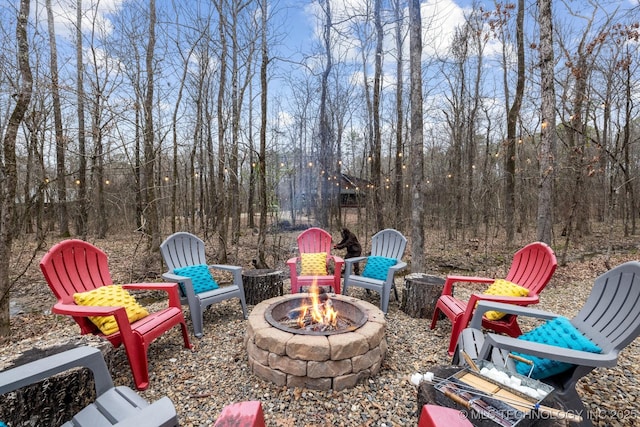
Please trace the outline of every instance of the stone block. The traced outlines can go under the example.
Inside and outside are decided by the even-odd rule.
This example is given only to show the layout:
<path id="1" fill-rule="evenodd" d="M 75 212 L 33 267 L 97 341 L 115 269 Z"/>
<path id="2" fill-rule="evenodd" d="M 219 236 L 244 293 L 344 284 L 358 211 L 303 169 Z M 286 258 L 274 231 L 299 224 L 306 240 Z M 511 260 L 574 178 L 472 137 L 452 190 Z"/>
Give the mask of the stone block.
<path id="1" fill-rule="evenodd" d="M 365 370 L 355 373 L 353 373 L 336 377 L 333 381 L 333 391 L 340 391 L 345 389 L 354 387 L 358 383 L 372 375 L 369 370 Z"/>
<path id="2" fill-rule="evenodd" d="M 350 359 L 342 359 L 344 360 L 334 361 L 332 360 L 320 362 L 310 361 L 307 364 L 307 376 L 312 377 L 310 378 L 334 377 L 352 372 L 352 364 Z"/>
<path id="3" fill-rule="evenodd" d="M 271 369 L 270 367 L 262 365 L 254 361 L 253 364 L 253 373 L 265 380 L 273 383 L 277 386 L 283 386 L 287 384 L 287 375 L 284 373 L 277 370 Z"/>
<path id="4" fill-rule="evenodd" d="M 254 341 L 249 341 L 246 346 L 248 356 L 252 359 L 263 365 L 268 366 L 269 362 L 268 358 L 270 353 L 267 351 L 262 349 L 255 345 Z"/>
<path id="5" fill-rule="evenodd" d="M 251 336 L 257 330 L 261 329 L 270 328 L 272 327 L 266 320 L 264 316 L 264 309 L 259 309 L 257 305 L 251 312 L 247 320 L 247 333 L 251 333 Z"/>
<path id="6" fill-rule="evenodd" d="M 377 347 L 385 335 L 386 324 L 383 324 L 375 322 L 367 322 L 366 324 L 359 328 L 353 333 L 361 335 L 367 340 L 370 349 Z"/>
<path id="7" fill-rule="evenodd" d="M 382 354 L 380 348 L 376 347 L 365 354 L 361 356 L 356 356 L 352 359 L 353 371 L 356 372 L 371 368 L 375 363 L 379 362 L 382 358 Z"/>
<path id="8" fill-rule="evenodd" d="M 331 360 L 340 360 L 349 358 L 366 353 L 370 347 L 367 338 L 360 334 L 353 332 L 345 333 L 328 336 L 328 341 L 330 346 Z"/>
<path id="9" fill-rule="evenodd" d="M 254 342 L 259 347 L 270 352 L 285 356 L 286 352 L 287 342 L 295 336 L 290 333 L 273 328 L 265 328 L 263 329 L 259 329 L 255 331 Z"/>
<path id="10" fill-rule="evenodd" d="M 367 314 L 368 320 L 370 322 L 374 322 L 386 325 L 386 319 L 384 313 L 380 309 L 380 308 L 366 301 L 355 299 L 354 304 L 356 305 Z"/>
<path id="11" fill-rule="evenodd" d="M 286 356 L 278 355 L 274 353 L 269 353 L 268 360 L 268 364 L 271 368 L 279 370 L 287 374 L 298 376 L 307 376 L 307 362 L 303 360 L 298 360 L 290 358 Z"/>
<path id="12" fill-rule="evenodd" d="M 327 337 L 323 336 L 303 335 L 295 335 L 286 342 L 286 355 L 292 358 L 310 361 L 325 361 L 330 359 L 330 349 Z"/>
<path id="13" fill-rule="evenodd" d="M 320 378 L 300 377 L 291 375 L 287 375 L 287 387 L 295 387 L 312 389 L 319 390 L 330 390 L 332 387 L 332 378 Z"/>

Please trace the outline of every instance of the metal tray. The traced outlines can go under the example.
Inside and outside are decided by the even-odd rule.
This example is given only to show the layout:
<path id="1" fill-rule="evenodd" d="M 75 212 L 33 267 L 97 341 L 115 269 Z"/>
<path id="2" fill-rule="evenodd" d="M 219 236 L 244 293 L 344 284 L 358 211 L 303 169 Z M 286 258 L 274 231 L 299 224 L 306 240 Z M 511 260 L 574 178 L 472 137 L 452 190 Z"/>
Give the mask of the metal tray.
<path id="1" fill-rule="evenodd" d="M 511 427 L 517 426 L 545 398 L 537 399 L 482 375 L 478 372 L 473 371 L 468 368 L 464 368 L 435 385 L 435 388 L 457 403 L 476 413 L 468 414 L 469 419 L 475 417 L 480 420 L 489 420 L 498 426 Z M 487 361 L 479 360 L 477 363 L 478 369 L 487 368 L 494 368 L 520 379 L 523 385 L 547 392 L 547 396 L 553 391 L 553 387 L 525 376 L 510 372 Z"/>

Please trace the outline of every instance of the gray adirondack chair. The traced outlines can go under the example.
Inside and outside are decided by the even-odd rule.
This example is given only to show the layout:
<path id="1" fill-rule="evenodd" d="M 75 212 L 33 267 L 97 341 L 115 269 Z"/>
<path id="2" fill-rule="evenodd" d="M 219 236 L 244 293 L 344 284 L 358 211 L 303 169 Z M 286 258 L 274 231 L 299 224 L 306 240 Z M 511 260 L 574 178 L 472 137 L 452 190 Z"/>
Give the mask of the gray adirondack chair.
<path id="1" fill-rule="evenodd" d="M 542 380 L 556 388 L 554 392 L 568 409 L 577 413 L 585 409 L 583 404 L 575 388 L 577 381 L 598 367 L 611 367 L 616 365 L 619 353 L 640 334 L 640 262 L 631 261 L 620 265 L 603 274 L 597 278 L 583 307 L 570 321 L 583 335 L 602 349 L 602 353 L 595 353 L 566 349 L 554 346 L 521 340 L 491 333 L 484 335 L 481 329 L 482 315 L 489 310 L 497 310 L 518 315 L 548 320 L 560 316 L 550 312 L 508 304 L 483 301 L 478 304 L 469 327 L 463 330 L 458 342 L 453 361 L 454 365 L 464 363 L 464 358 L 460 358 L 460 351 L 464 350 L 471 358 L 489 360 L 498 365 L 514 370 L 514 361 L 507 355 L 512 351 L 572 364 L 573 368 Z M 593 425 L 586 415 L 581 425 L 588 426 Z"/>
<path id="2" fill-rule="evenodd" d="M 353 287 L 359 287 L 375 291 L 380 293 L 380 308 L 385 314 L 387 313 L 391 290 L 393 289 L 395 296 L 397 302 L 398 294 L 394 282 L 395 274 L 407 267 L 406 262 L 402 261 L 402 257 L 406 248 L 407 240 L 399 231 L 392 229 L 385 229 L 375 234 L 372 238 L 371 252 L 369 256 L 364 256 L 345 259 L 345 269 L 343 281 L 343 294 L 347 294 L 348 288 Z M 353 274 L 353 267 L 354 263 L 368 260 L 371 256 L 375 256 L 389 258 L 395 258 L 398 262 L 389 268 L 385 280 L 362 276 L 366 269 L 362 270 L 360 275 Z"/>
<path id="3" fill-rule="evenodd" d="M 165 396 L 151 404 L 130 388 L 125 386 L 114 386 L 104 359 L 100 350 L 87 346 L 82 346 L 56 354 L 13 368 L 0 372 L 0 394 L 8 393 L 39 382 L 52 376 L 74 368 L 85 367 L 92 371 L 95 384 L 96 400 L 88 406 L 79 411 L 71 420 L 65 423 L 62 427 L 99 426 L 139 427 L 144 426 L 179 426 L 175 407 L 169 398 Z"/>
<path id="4" fill-rule="evenodd" d="M 203 337 L 203 311 L 211 305 L 232 298 L 238 298 L 242 307 L 243 317 L 247 319 L 247 310 L 242 278 L 242 267 L 229 265 L 215 264 L 207 264 L 206 259 L 204 242 L 195 235 L 185 232 L 177 232 L 168 237 L 160 246 L 161 253 L 168 270 L 161 276 L 164 280 L 183 284 L 181 299 L 183 304 L 188 304 L 191 315 L 195 336 L 199 338 Z M 174 270 L 181 267 L 192 266 L 201 264 L 209 265 L 209 269 L 229 271 L 233 276 L 233 284 L 228 286 L 222 286 L 217 289 L 199 293 L 195 293 L 191 278 L 175 274 Z"/>

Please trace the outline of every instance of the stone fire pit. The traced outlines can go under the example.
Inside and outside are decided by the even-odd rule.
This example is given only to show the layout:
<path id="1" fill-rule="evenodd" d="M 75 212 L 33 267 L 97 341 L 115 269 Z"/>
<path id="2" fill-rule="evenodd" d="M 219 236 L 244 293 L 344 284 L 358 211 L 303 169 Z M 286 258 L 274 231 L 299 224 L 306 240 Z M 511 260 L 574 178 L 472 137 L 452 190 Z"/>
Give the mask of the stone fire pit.
<path id="1" fill-rule="evenodd" d="M 268 322 L 264 315 L 273 304 L 299 298 L 301 294 L 291 294 L 263 301 L 254 307 L 248 319 L 245 340 L 250 368 L 254 374 L 279 386 L 298 387 L 322 390 L 340 390 L 355 386 L 359 381 L 377 374 L 380 369 L 387 350 L 385 335 L 386 321 L 383 312 L 377 307 L 367 302 L 355 298 L 330 294 L 333 301 L 343 301 L 354 305 L 366 314 L 367 321 L 355 330 L 327 335 L 309 335 L 281 330 Z"/>

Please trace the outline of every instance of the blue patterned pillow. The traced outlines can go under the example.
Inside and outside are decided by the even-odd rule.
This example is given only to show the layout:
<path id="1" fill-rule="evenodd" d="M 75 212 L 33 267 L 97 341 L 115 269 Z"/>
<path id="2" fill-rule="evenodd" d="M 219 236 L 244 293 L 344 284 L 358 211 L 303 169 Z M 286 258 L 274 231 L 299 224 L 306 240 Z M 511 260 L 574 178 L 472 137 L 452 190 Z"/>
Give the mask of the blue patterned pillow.
<path id="1" fill-rule="evenodd" d="M 369 256 L 366 263 L 365 267 L 362 273 L 362 276 L 375 279 L 382 280 L 386 280 L 388 271 L 389 268 L 397 263 L 397 260 L 394 258 L 389 258 L 378 256 Z"/>
<path id="2" fill-rule="evenodd" d="M 211 275 L 208 266 L 203 264 L 197 265 L 183 267 L 174 269 L 173 272 L 178 275 L 191 278 L 192 283 L 196 294 L 216 289 L 219 287 L 215 280 Z M 184 286 L 181 282 L 180 287 L 183 293 L 185 293 Z"/>
<path id="3" fill-rule="evenodd" d="M 601 353 L 601 349 L 577 330 L 566 317 L 557 317 L 518 337 L 518 339 L 566 348 L 594 353 Z M 572 367 L 572 364 L 515 352 L 514 354 L 532 361 L 534 365 L 531 377 L 535 379 L 543 379 L 562 372 Z M 523 375 L 528 375 L 532 365 L 516 360 L 516 368 L 518 372 Z"/>

